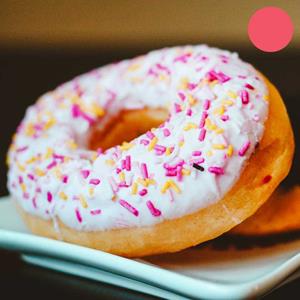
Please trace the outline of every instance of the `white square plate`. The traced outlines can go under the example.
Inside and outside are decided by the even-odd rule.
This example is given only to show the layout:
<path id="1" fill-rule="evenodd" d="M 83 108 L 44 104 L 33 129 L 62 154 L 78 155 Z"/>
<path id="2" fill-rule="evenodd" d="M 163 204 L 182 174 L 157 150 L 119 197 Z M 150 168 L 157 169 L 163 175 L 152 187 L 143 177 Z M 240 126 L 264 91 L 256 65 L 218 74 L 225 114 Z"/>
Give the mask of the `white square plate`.
<path id="1" fill-rule="evenodd" d="M 8 196 L 0 200 L 0 248 L 21 252 L 23 260 L 30 263 L 63 272 L 119 286 L 168 299 L 206 298 L 213 299 L 237 299 L 253 297 L 265 294 L 276 287 L 300 276 L 300 271 L 296 272 L 300 264 L 300 239 L 265 247 L 259 247 L 248 249 L 236 249 L 232 247 L 228 249 L 214 249 L 210 244 L 200 247 L 196 247 L 177 253 L 149 257 L 142 259 L 128 259 L 103 252 L 63 242 L 36 236 L 28 232 L 16 212 Z"/>

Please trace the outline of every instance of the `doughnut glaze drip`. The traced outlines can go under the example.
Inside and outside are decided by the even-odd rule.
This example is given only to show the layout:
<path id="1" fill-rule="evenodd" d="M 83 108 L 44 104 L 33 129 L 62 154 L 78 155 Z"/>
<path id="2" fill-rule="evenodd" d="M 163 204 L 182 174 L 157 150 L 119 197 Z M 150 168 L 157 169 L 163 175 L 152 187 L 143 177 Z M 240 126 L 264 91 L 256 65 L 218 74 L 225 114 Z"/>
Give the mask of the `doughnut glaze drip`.
<path id="1" fill-rule="evenodd" d="M 262 137 L 268 112 L 268 90 L 262 78 L 252 66 L 240 60 L 237 54 L 201 45 L 168 48 L 151 52 L 143 56 L 102 67 L 80 76 L 43 95 L 36 104 L 28 108 L 24 119 L 18 128 L 8 154 L 8 187 L 13 197 L 26 212 L 47 219 L 59 219 L 69 227 L 85 231 L 107 230 L 116 228 L 149 226 L 195 212 L 220 200 L 238 179 L 249 157 Z M 121 111 L 144 108 L 163 108 L 169 110 L 170 116 L 163 124 L 130 141 L 103 151 L 88 150 L 88 138 L 92 126 L 103 126 Z"/>

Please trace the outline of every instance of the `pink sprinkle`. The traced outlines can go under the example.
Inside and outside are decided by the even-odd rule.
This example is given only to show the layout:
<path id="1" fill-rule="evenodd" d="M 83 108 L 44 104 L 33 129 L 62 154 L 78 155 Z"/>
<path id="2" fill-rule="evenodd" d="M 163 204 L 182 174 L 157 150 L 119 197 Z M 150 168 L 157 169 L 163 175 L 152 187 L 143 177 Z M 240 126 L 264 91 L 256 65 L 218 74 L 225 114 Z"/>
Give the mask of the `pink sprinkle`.
<path id="1" fill-rule="evenodd" d="M 157 69 L 164 71 L 168 74 L 170 74 L 171 73 L 169 69 L 170 68 L 165 67 L 167 66 L 162 66 L 164 65 L 157 63 L 159 64 L 156 64 Z"/>
<path id="2" fill-rule="evenodd" d="M 224 83 L 230 80 L 231 78 L 222 72 L 218 72 L 220 73 L 217 73 L 219 82 Z"/>
<path id="3" fill-rule="evenodd" d="M 36 197 L 33 197 L 32 201 L 33 205 L 34 208 L 37 209 Z"/>
<path id="4" fill-rule="evenodd" d="M 28 174 L 27 177 L 32 180 L 34 180 L 35 179 L 33 174 Z"/>
<path id="5" fill-rule="evenodd" d="M 88 176 L 89 176 L 90 172 L 89 170 L 81 170 L 81 174 L 85 180 Z"/>
<path id="6" fill-rule="evenodd" d="M 121 182 L 117 185 L 120 187 L 129 187 L 129 185 L 124 181 Z"/>
<path id="7" fill-rule="evenodd" d="M 147 194 L 147 189 L 142 189 L 139 193 L 140 196 L 143 196 Z"/>
<path id="8" fill-rule="evenodd" d="M 178 103 L 174 103 L 175 111 L 177 113 L 181 112 L 182 111 L 181 107 Z"/>
<path id="9" fill-rule="evenodd" d="M 202 157 L 198 159 L 193 161 L 193 163 L 200 164 L 204 162 L 206 160 Z"/>
<path id="10" fill-rule="evenodd" d="M 210 107 L 210 100 L 205 100 L 205 101 L 203 105 L 204 110 L 208 110 Z"/>
<path id="11" fill-rule="evenodd" d="M 123 170 L 121 168 L 116 168 L 116 173 L 118 174 Z"/>
<path id="12" fill-rule="evenodd" d="M 225 122 L 225 121 L 229 120 L 229 116 L 227 115 L 222 115 L 221 118 L 221 120 Z"/>
<path id="13" fill-rule="evenodd" d="M 251 85 L 247 83 L 246 85 L 245 83 L 245 87 L 251 90 L 254 90 L 254 87 Z"/>
<path id="14" fill-rule="evenodd" d="M 132 170 L 131 169 L 131 156 L 127 155 L 129 156 L 126 156 L 125 161 L 125 169 L 128 171 Z"/>
<path id="15" fill-rule="evenodd" d="M 223 175 L 224 173 L 224 169 L 222 167 L 218 167 L 214 166 L 213 167 L 209 167 L 208 170 L 209 172 L 217 175 Z"/>
<path id="16" fill-rule="evenodd" d="M 144 163 L 142 163 L 141 166 L 141 171 L 143 178 L 149 178 L 147 167 L 148 166 Z"/>
<path id="17" fill-rule="evenodd" d="M 52 201 L 53 197 L 51 193 L 52 192 L 47 192 L 47 200 L 50 204 Z"/>
<path id="18" fill-rule="evenodd" d="M 177 170 L 175 169 L 167 169 L 165 175 L 168 177 L 172 177 L 177 176 Z"/>
<path id="19" fill-rule="evenodd" d="M 177 171 L 177 179 L 180 183 L 181 182 L 183 177 L 182 172 L 182 168 L 183 170 L 182 166 L 178 166 Z"/>
<path id="20" fill-rule="evenodd" d="M 21 176 L 19 176 L 18 179 L 19 184 L 22 184 L 23 182 L 23 177 Z"/>
<path id="21" fill-rule="evenodd" d="M 163 153 L 166 151 L 166 147 L 161 145 L 155 145 L 154 148 L 156 151 Z"/>
<path id="22" fill-rule="evenodd" d="M 164 136 L 167 137 L 171 135 L 169 134 L 171 134 L 169 129 L 165 128 L 164 127 L 163 132 Z"/>
<path id="23" fill-rule="evenodd" d="M 29 193 L 25 192 L 24 194 L 23 192 L 23 198 L 25 199 L 29 199 L 30 196 Z"/>
<path id="24" fill-rule="evenodd" d="M 186 97 L 183 92 L 178 92 L 179 99 L 180 98 L 183 102 L 186 98 Z"/>
<path id="25" fill-rule="evenodd" d="M 201 156 L 202 152 L 200 151 L 193 151 L 192 154 L 194 156 Z"/>
<path id="26" fill-rule="evenodd" d="M 144 139 L 141 139 L 140 144 L 142 144 L 146 146 L 149 144 L 149 141 Z"/>
<path id="27" fill-rule="evenodd" d="M 205 139 L 206 133 L 206 129 L 202 128 L 200 131 L 199 138 L 198 136 L 199 141 L 203 141 Z"/>
<path id="28" fill-rule="evenodd" d="M 125 160 L 121 160 L 121 169 L 125 169 L 126 167 L 126 161 Z"/>
<path id="29" fill-rule="evenodd" d="M 78 208 L 76 208 L 75 211 L 76 217 L 79 223 L 83 222 L 82 221 L 82 217 L 80 213 Z"/>
<path id="30" fill-rule="evenodd" d="M 208 114 L 205 110 L 202 114 L 199 125 L 200 128 L 203 128 L 205 124 L 205 121 L 208 115 Z"/>
<path id="31" fill-rule="evenodd" d="M 265 184 L 269 182 L 272 178 L 272 176 L 270 175 L 268 175 L 264 177 L 262 182 L 264 183 L 262 184 Z"/>
<path id="32" fill-rule="evenodd" d="M 152 140 L 155 136 L 151 131 L 147 131 L 146 134 L 147 137 Z"/>
<path id="33" fill-rule="evenodd" d="M 24 151 L 28 149 L 28 146 L 23 146 L 25 147 L 21 147 L 16 150 L 16 152 L 18 152 L 19 153 Z"/>
<path id="34" fill-rule="evenodd" d="M 94 216 L 97 215 L 101 214 L 101 209 L 94 209 L 90 211 L 90 214 Z"/>
<path id="35" fill-rule="evenodd" d="M 72 106 L 72 114 L 74 118 L 78 118 L 80 115 L 81 110 L 80 109 L 79 105 L 75 104 Z"/>
<path id="36" fill-rule="evenodd" d="M 244 156 L 247 151 L 248 150 L 250 146 L 250 142 L 248 140 L 240 149 L 238 153 L 240 157 L 241 156 Z"/>
<path id="37" fill-rule="evenodd" d="M 212 81 L 217 80 L 222 83 L 224 83 L 230 80 L 231 78 L 223 73 L 224 72 L 217 72 L 213 70 L 212 70 L 208 72 L 206 76 L 209 81 Z"/>
<path id="38" fill-rule="evenodd" d="M 67 183 L 68 181 L 68 176 L 67 175 L 63 175 L 62 177 L 62 181 L 63 183 Z"/>
<path id="39" fill-rule="evenodd" d="M 188 107 L 186 115 L 189 116 L 193 115 L 192 114 L 192 110 L 193 109 L 189 108 Z"/>
<path id="40" fill-rule="evenodd" d="M 195 89 L 197 86 L 197 84 L 193 83 L 188 83 L 187 86 L 188 89 L 191 90 Z"/>
<path id="41" fill-rule="evenodd" d="M 248 91 L 244 90 L 243 89 L 240 93 L 240 96 L 243 104 L 248 104 L 249 102 L 249 95 Z"/>
<path id="42" fill-rule="evenodd" d="M 134 215 L 137 216 L 139 215 L 139 213 L 137 209 L 132 206 L 126 201 L 121 199 L 119 202 L 121 206 L 123 206 L 125 208 Z"/>
<path id="43" fill-rule="evenodd" d="M 191 53 L 188 53 L 181 55 L 175 58 L 174 61 L 174 62 L 178 62 L 187 63 L 188 58 L 192 55 Z"/>
<path id="44" fill-rule="evenodd" d="M 100 184 L 101 181 L 98 179 L 90 179 L 89 184 L 96 185 Z"/>
<path id="45" fill-rule="evenodd" d="M 159 209 L 155 208 L 154 204 L 153 204 L 150 200 L 146 202 L 146 204 L 149 210 L 154 217 L 157 217 L 161 215 L 161 211 Z"/>
<path id="46" fill-rule="evenodd" d="M 54 161 L 48 165 L 47 168 L 48 170 L 56 166 L 58 164 Z"/>
<path id="47" fill-rule="evenodd" d="M 58 159 L 62 161 L 64 161 L 64 157 L 65 158 L 63 155 L 59 155 L 54 153 L 53 156 L 54 159 Z"/>

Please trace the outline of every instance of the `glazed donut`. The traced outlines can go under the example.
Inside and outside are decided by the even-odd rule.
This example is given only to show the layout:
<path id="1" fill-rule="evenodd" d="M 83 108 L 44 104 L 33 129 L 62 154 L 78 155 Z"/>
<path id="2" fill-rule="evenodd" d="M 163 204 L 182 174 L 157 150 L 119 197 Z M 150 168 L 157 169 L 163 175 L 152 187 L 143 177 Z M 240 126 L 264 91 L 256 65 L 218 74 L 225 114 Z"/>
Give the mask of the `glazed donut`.
<path id="1" fill-rule="evenodd" d="M 239 225 L 233 228 L 228 234 L 248 237 L 246 236 L 261 236 L 283 234 L 300 231 L 300 186 L 296 186 L 287 191 L 282 189 L 277 189 L 272 195 L 269 200 L 260 207 L 256 212 L 256 213 Z"/>
<path id="2" fill-rule="evenodd" d="M 8 187 L 13 198 L 28 227 L 36 234 L 66 241 L 129 257 L 177 251 L 216 237 L 229 230 L 255 212 L 267 199 L 289 170 L 293 152 L 293 135 L 286 111 L 280 96 L 274 87 L 250 65 L 240 60 L 237 54 L 203 45 L 168 48 L 99 68 L 77 78 L 42 96 L 33 107 L 29 107 L 18 129 L 8 154 Z"/>

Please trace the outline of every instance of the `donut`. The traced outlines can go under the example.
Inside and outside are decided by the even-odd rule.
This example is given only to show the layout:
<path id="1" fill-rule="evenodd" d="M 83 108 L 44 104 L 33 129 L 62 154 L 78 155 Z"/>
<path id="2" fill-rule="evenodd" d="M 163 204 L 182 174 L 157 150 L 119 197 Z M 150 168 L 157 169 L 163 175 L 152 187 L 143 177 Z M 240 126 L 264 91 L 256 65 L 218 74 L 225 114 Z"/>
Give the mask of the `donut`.
<path id="1" fill-rule="evenodd" d="M 256 212 L 256 213 L 239 225 L 233 228 L 228 234 L 233 235 L 246 236 L 255 236 L 280 235 L 300 231 L 300 186 L 295 186 L 289 190 L 277 189 L 272 195 L 269 200 L 260 207 Z"/>
<path id="2" fill-rule="evenodd" d="M 147 54 L 101 67 L 74 79 L 41 96 L 35 104 L 27 109 L 25 116 L 18 128 L 8 153 L 8 189 L 17 208 L 30 230 L 35 234 L 85 246 L 128 257 L 137 257 L 160 253 L 175 252 L 214 238 L 228 231 L 254 213 L 269 197 L 276 187 L 289 171 L 294 147 L 293 134 L 284 104 L 276 88 L 251 65 L 242 61 L 237 54 L 203 45 L 173 47 L 154 51 Z"/>

